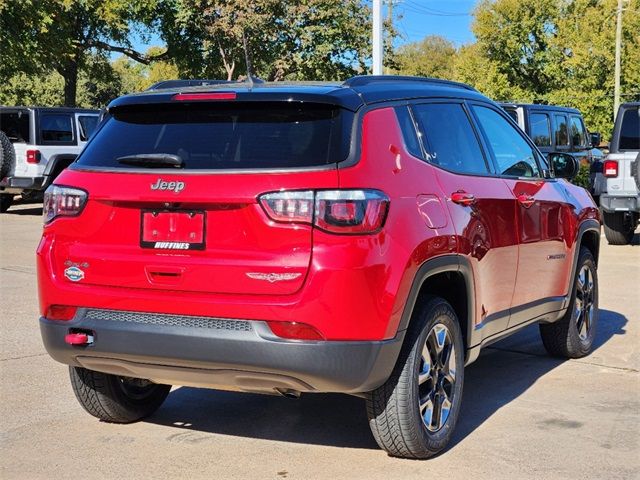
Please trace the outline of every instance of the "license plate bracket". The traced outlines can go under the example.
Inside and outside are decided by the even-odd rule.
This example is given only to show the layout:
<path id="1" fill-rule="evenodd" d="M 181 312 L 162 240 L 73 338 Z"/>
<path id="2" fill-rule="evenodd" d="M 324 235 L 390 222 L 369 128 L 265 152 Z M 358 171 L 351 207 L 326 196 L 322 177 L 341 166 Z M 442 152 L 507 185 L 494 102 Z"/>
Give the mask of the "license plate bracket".
<path id="1" fill-rule="evenodd" d="M 145 248 L 168 250 L 203 250 L 205 246 L 205 235 L 206 215 L 204 211 L 194 210 L 141 210 L 140 247 Z"/>

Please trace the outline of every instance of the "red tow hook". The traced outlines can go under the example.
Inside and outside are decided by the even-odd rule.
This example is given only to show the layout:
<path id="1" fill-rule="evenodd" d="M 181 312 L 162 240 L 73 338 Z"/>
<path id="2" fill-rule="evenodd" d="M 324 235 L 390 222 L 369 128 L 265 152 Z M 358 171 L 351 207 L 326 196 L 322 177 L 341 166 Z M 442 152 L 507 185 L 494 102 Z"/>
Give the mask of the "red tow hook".
<path id="1" fill-rule="evenodd" d="M 95 338 L 91 335 L 86 333 L 70 333 L 65 336 L 65 343 L 75 346 L 84 346 L 88 345 L 93 344 Z"/>

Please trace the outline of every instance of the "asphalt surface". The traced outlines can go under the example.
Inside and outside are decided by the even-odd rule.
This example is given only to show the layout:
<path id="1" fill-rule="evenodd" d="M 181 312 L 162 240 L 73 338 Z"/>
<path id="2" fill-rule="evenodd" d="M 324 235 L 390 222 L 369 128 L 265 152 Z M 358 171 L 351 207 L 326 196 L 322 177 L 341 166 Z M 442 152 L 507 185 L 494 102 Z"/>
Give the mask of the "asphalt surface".
<path id="1" fill-rule="evenodd" d="M 585 359 L 562 361 L 545 356 L 535 325 L 485 350 L 477 362 L 466 370 L 463 409 L 453 442 L 442 455 L 427 461 L 411 461 L 391 458 L 377 448 L 367 425 L 363 399 L 337 395 L 305 395 L 299 400 L 189 388 L 175 388 L 157 414 L 140 423 L 125 425 L 104 424 L 85 413 L 76 401 L 69 384 L 67 367 L 51 360 L 44 351 L 39 334 L 34 252 L 40 237 L 41 210 L 37 205 L 22 205 L 0 216 L 0 479 L 62 478 L 153 479 L 171 478 L 246 479 L 384 478 L 503 479 L 621 479 L 640 478 L 640 255 L 639 234 L 632 246 L 610 247 L 603 237 L 599 271 L 601 312 L 595 351 Z"/>

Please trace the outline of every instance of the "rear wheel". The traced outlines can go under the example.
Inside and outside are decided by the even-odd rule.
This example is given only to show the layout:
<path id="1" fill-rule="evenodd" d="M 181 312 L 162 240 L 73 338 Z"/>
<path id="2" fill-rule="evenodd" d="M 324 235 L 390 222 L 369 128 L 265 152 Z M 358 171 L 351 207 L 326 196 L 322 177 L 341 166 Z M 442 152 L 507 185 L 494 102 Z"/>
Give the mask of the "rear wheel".
<path id="1" fill-rule="evenodd" d="M 379 446 L 393 456 L 409 458 L 428 458 L 435 455 L 445 448 L 452 436 L 461 405 L 464 370 L 464 347 L 460 327 L 455 313 L 450 305 L 442 298 L 430 297 L 417 309 L 395 369 L 386 383 L 369 394 L 367 400 L 367 411 L 371 430 Z"/>
<path id="2" fill-rule="evenodd" d="M 0 194 L 0 213 L 4 213 L 9 209 L 13 202 L 13 197 L 15 196 L 8 194 Z"/>
<path id="3" fill-rule="evenodd" d="M 603 222 L 605 235 L 609 244 L 614 245 L 625 245 L 630 243 L 633 237 L 635 228 L 635 219 L 633 215 L 623 212 L 603 212 Z"/>
<path id="4" fill-rule="evenodd" d="M 171 386 L 156 384 L 146 380 L 123 377 L 89 370 L 79 367 L 69 367 L 72 388 L 78 401 L 88 413 L 104 421 L 116 423 L 131 423 L 148 416 L 155 412 L 161 405 L 169 393 Z"/>
<path id="5" fill-rule="evenodd" d="M 540 331 L 544 347 L 551 355 L 568 358 L 580 358 L 588 355 L 591 351 L 596 332 L 596 327 L 599 315 L 598 308 L 598 285 L 595 261 L 590 251 L 586 247 L 581 247 L 570 305 L 566 313 L 562 319 L 550 324 L 540 324 Z"/>

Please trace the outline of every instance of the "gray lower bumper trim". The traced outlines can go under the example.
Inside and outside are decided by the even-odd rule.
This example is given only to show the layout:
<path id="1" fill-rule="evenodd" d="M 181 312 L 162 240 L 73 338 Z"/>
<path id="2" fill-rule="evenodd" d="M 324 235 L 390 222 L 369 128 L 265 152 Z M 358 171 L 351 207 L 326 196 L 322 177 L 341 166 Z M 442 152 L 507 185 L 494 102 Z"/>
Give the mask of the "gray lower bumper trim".
<path id="1" fill-rule="evenodd" d="M 625 211 L 636 212 L 640 211 L 640 196 L 614 196 L 605 194 L 600 196 L 600 204 L 603 209 L 608 212 Z"/>
<path id="2" fill-rule="evenodd" d="M 283 390 L 323 392 L 360 393 L 379 387 L 390 376 L 402 345 L 404 331 L 393 339 L 384 341 L 287 341 L 274 336 L 265 322 L 250 321 L 251 328 L 226 328 L 235 320 L 211 319 L 219 322 L 215 328 L 202 328 L 202 317 L 181 317 L 185 321 L 176 321 L 175 316 L 166 323 L 133 321 L 122 321 L 122 312 L 113 311 L 113 321 L 103 309 L 102 315 L 95 315 L 95 310 L 80 310 L 75 318 L 67 323 L 40 319 L 41 334 L 48 353 L 59 362 L 114 374 L 143 378 L 176 385 L 209 386 L 226 389 L 272 393 Z M 72 346 L 65 343 L 64 336 L 74 329 L 91 330 L 94 336 L 94 344 L 84 347 Z M 196 318 L 195 323 L 190 324 L 189 318 Z"/>

